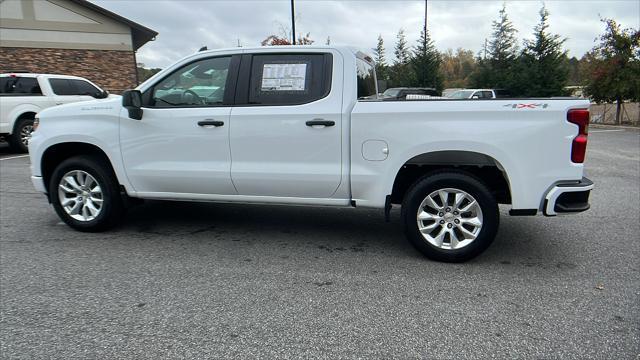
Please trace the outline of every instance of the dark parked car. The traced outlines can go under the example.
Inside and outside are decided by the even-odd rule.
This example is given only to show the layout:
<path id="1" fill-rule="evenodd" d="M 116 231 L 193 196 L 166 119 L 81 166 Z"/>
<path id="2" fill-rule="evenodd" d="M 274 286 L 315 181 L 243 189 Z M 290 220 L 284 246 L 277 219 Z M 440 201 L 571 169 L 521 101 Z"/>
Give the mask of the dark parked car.
<path id="1" fill-rule="evenodd" d="M 407 95 L 421 95 L 436 96 L 440 96 L 440 93 L 436 89 L 430 88 L 419 88 L 401 87 L 396 88 L 390 88 L 385 91 L 382 95 L 382 99 L 395 99 L 402 100 L 406 99 Z"/>

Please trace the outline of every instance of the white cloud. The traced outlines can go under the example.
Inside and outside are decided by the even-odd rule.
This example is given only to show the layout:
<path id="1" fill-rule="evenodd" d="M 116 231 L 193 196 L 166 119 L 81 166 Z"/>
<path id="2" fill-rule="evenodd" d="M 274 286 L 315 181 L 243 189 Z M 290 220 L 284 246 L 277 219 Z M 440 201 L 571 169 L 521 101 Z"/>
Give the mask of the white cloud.
<path id="1" fill-rule="evenodd" d="M 152 67 L 164 67 L 206 45 L 209 49 L 237 46 L 238 39 L 243 46 L 256 46 L 270 34 L 280 34 L 280 24 L 290 26 L 289 0 L 244 1 L 172 0 L 92 0 L 97 4 L 159 32 L 157 40 L 147 44 L 138 51 L 138 61 Z M 391 59 L 398 29 L 404 28 L 410 45 L 415 44 L 422 26 L 424 13 L 424 1 L 310 1 L 296 0 L 297 33 L 311 33 L 311 39 L 323 44 L 329 35 L 333 44 L 348 44 L 363 48 L 375 47 L 378 34 L 383 36 L 387 50 L 387 57 Z M 633 0 L 567 1 L 547 1 L 546 5 L 550 12 L 550 30 L 568 39 L 565 45 L 570 55 L 579 57 L 594 46 L 594 41 L 604 29 L 599 17 L 613 18 L 625 27 L 640 28 L 640 2 Z M 485 39 L 491 36 L 491 25 L 504 1 L 441 1 L 429 0 L 429 30 L 439 50 L 460 47 L 473 50 L 475 54 L 481 49 Z M 539 19 L 538 11 L 542 5 L 542 1 L 507 1 L 507 12 L 519 32 L 519 39 L 529 38 L 533 28 Z"/>

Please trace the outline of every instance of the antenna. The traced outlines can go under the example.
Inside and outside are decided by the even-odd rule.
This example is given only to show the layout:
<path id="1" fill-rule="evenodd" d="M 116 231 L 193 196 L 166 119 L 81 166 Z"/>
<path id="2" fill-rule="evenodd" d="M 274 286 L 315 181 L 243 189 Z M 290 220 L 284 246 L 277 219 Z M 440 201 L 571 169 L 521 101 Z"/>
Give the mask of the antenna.
<path id="1" fill-rule="evenodd" d="M 292 45 L 294 45 L 296 44 L 295 33 L 295 13 L 294 0 L 291 0 L 291 11 L 292 29 Z"/>

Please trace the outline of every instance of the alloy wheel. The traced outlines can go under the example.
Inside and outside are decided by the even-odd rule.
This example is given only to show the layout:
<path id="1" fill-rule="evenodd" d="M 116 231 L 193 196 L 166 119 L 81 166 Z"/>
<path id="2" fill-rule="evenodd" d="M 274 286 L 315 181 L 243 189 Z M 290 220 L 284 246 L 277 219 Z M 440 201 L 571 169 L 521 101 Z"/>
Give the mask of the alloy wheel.
<path id="1" fill-rule="evenodd" d="M 103 193 L 97 181 L 93 176 L 86 172 L 81 170 L 73 170 L 68 172 L 62 177 L 58 186 L 58 196 L 61 206 L 69 216 L 76 220 L 85 222 L 94 220 L 101 212 L 103 204 Z"/>
<path id="2" fill-rule="evenodd" d="M 421 203 L 416 214 L 418 227 L 423 238 L 432 245 L 438 248 L 446 250 L 455 250 L 468 246 L 477 238 L 482 228 L 483 222 L 482 210 L 476 199 L 468 193 L 462 190 L 453 188 L 444 188 L 431 192 Z"/>

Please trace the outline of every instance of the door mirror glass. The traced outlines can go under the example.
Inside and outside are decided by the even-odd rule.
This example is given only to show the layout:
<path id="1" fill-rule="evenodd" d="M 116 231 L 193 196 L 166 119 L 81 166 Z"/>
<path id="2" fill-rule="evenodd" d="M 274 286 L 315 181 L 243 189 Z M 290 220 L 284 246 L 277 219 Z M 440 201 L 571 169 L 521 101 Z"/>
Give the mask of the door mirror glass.
<path id="1" fill-rule="evenodd" d="M 122 93 L 122 106 L 128 110 L 129 117 L 133 119 L 140 120 L 142 119 L 143 110 L 141 109 L 142 103 L 142 96 L 140 90 L 128 90 Z"/>

